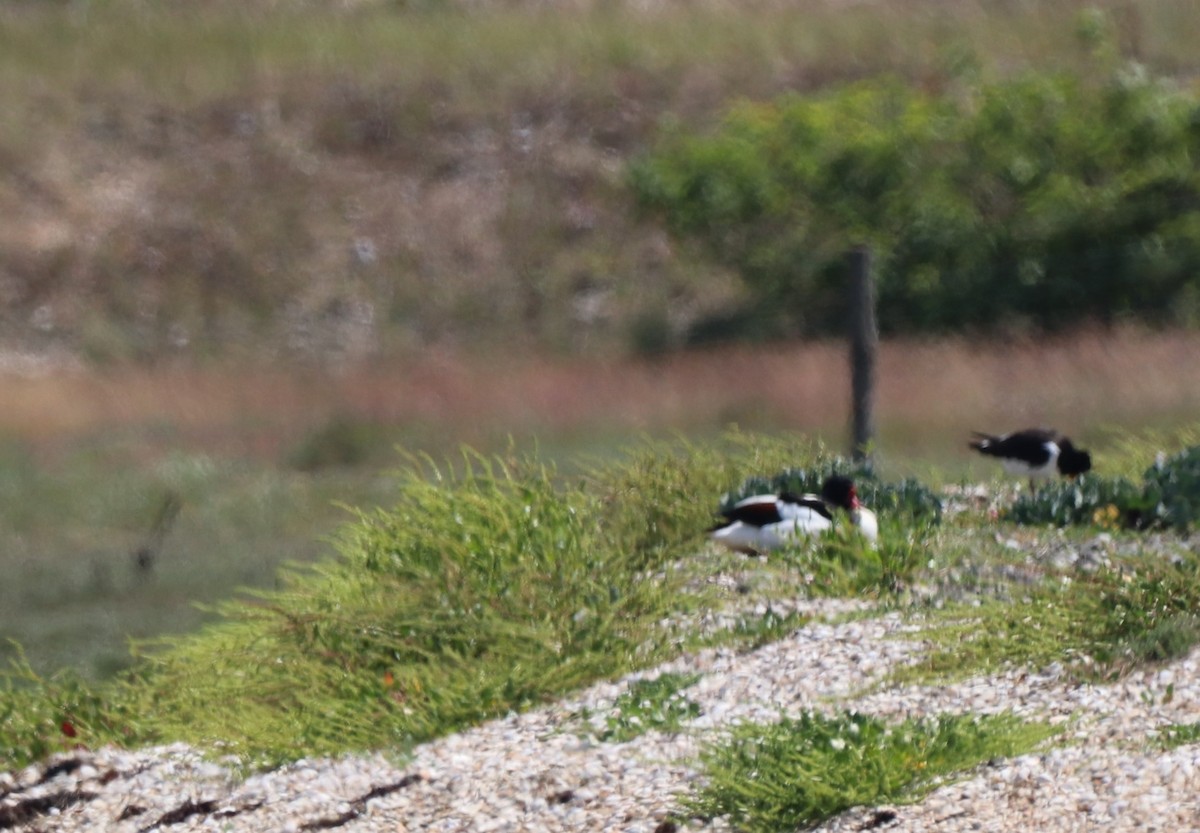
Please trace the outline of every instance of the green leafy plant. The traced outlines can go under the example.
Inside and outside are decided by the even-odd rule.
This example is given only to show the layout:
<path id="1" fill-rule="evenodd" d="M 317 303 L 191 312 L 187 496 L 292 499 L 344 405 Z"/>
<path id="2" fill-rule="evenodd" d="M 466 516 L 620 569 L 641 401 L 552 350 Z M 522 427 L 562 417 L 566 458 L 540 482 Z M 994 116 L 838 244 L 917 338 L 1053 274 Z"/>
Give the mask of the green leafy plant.
<path id="1" fill-rule="evenodd" d="M 1034 493 L 1022 495 L 1008 511 L 1008 518 L 1023 524 L 1050 524 L 1061 526 L 1080 524 L 1134 528 L 1169 527 L 1181 532 L 1194 528 L 1200 521 L 1200 446 L 1191 446 L 1156 462 L 1145 470 L 1141 487 L 1126 478 L 1107 478 L 1088 473 L 1073 481 L 1062 481 L 1045 484 Z"/>
<path id="2" fill-rule="evenodd" d="M 942 510 L 941 501 L 933 491 L 912 477 L 898 482 L 880 481 L 870 469 L 840 457 L 827 457 L 816 465 L 804 467 L 788 467 L 771 476 L 756 474 L 747 478 L 738 486 L 724 495 L 719 508 L 726 509 L 742 499 L 751 495 L 789 491 L 795 494 L 815 493 L 819 495 L 823 483 L 830 475 L 844 475 L 853 477 L 860 500 L 878 514 L 913 521 L 940 522 Z"/>
<path id="3" fill-rule="evenodd" d="M 1041 485 L 1035 492 L 1022 494 L 1007 511 L 1005 516 L 1017 523 L 1031 525 L 1051 524 L 1058 526 L 1089 524 L 1114 527 L 1144 526 L 1152 521 L 1154 503 L 1145 498 L 1143 490 L 1126 478 L 1108 478 L 1093 474 L 1085 474 L 1072 481 L 1054 481 Z"/>
<path id="4" fill-rule="evenodd" d="M 1144 474 L 1145 488 L 1145 500 L 1153 502 L 1156 521 L 1180 531 L 1185 531 L 1196 527 L 1200 522 L 1200 445 L 1187 448 L 1151 466 Z"/>
<path id="5" fill-rule="evenodd" d="M 614 702 L 611 713 L 605 719 L 606 728 L 597 735 L 601 741 L 625 742 L 641 735 L 648 731 L 677 732 L 682 728 L 683 723 L 701 715 L 700 705 L 682 695 L 682 691 L 699 680 L 699 676 L 667 672 L 654 678 L 633 681 L 627 690 Z"/>
<path id="6" fill-rule="evenodd" d="M 700 756 L 706 785 L 682 800 L 683 813 L 704 819 L 725 818 L 736 829 L 752 833 L 770 833 L 813 826 L 851 807 L 919 797 L 941 781 L 995 757 L 1022 754 L 1053 735 L 1055 730 L 1043 724 L 1023 722 L 1010 715 L 946 715 L 892 725 L 853 711 L 826 716 L 812 712 L 766 725 L 744 724 L 732 728 L 727 739 L 706 745 Z"/>

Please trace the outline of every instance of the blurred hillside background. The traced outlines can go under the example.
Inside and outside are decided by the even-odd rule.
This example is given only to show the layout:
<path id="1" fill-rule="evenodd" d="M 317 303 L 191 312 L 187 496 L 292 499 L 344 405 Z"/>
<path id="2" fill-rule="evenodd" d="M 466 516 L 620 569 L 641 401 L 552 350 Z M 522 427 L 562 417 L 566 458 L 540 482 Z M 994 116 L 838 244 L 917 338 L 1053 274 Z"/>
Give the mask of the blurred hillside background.
<path id="1" fill-rule="evenodd" d="M 68 665 L 102 677 L 127 662 L 124 639 L 194 628 L 206 615 L 189 603 L 224 598 L 238 586 L 272 586 L 278 565 L 331 554 L 329 536 L 354 505 L 386 504 L 396 445 L 441 456 L 465 442 L 490 452 L 537 444 L 551 459 L 612 454 L 638 433 L 711 436 L 730 423 L 762 430 L 810 432 L 842 445 L 850 402 L 842 331 L 845 250 L 864 241 L 875 251 L 883 335 L 878 408 L 880 464 L 938 479 L 991 473 L 961 452 L 964 433 L 1051 423 L 1094 445 L 1132 429 L 1168 431 L 1193 422 L 1200 399 L 1200 53 L 1200 5 L 1188 0 L 1101 3 L 796 0 L 753 2 L 509 2 L 10 0 L 0 7 L 0 636 L 16 638 L 39 669 Z"/>

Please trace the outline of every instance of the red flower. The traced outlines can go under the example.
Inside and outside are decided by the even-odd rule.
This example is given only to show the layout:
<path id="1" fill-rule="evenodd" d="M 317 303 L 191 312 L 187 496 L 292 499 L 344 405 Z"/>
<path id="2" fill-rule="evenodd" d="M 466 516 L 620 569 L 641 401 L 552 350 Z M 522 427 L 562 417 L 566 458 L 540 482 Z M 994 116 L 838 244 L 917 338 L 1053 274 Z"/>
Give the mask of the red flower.
<path id="1" fill-rule="evenodd" d="M 69 738 L 75 738 L 77 735 L 77 731 L 73 724 L 68 720 L 64 720 L 59 727 L 64 735 Z"/>

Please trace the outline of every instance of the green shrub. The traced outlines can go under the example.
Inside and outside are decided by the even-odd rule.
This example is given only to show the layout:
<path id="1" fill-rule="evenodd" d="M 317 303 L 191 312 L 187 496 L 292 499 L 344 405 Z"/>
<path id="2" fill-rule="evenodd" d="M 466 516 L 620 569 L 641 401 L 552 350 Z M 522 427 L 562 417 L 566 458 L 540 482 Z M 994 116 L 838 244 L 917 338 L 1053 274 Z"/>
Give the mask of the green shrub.
<path id="1" fill-rule="evenodd" d="M 744 104 L 733 109 L 717 131 L 704 137 L 668 131 L 654 151 L 632 164 L 629 179 L 643 207 L 661 213 L 674 233 L 697 240 L 715 258 L 740 272 L 763 306 L 776 308 L 803 334 L 841 330 L 847 249 L 865 241 L 876 251 L 880 327 L 885 333 L 996 329 L 1022 323 L 1053 330 L 1089 318 L 1111 321 L 1133 315 L 1161 323 L 1176 320 L 1176 300 L 1196 292 L 1200 271 L 1200 132 L 1196 128 L 1200 102 L 1190 90 L 1180 90 L 1132 65 L 1091 78 L 1041 73 L 957 86 L 938 96 L 886 81 L 869 81 L 817 96 L 788 95 L 770 104 Z"/>

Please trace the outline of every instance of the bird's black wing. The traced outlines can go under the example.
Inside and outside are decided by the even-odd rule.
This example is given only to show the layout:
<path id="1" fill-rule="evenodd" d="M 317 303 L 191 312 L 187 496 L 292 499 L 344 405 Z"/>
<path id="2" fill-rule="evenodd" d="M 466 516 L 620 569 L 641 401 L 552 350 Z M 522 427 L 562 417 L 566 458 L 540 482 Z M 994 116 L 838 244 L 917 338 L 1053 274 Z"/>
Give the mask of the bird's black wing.
<path id="1" fill-rule="evenodd" d="M 1044 465 L 1050 458 L 1050 451 L 1045 447 L 1047 443 L 1057 441 L 1057 432 L 1041 429 L 1028 429 L 997 437 L 975 432 L 979 439 L 970 445 L 985 455 L 1023 461 L 1036 466 Z"/>

